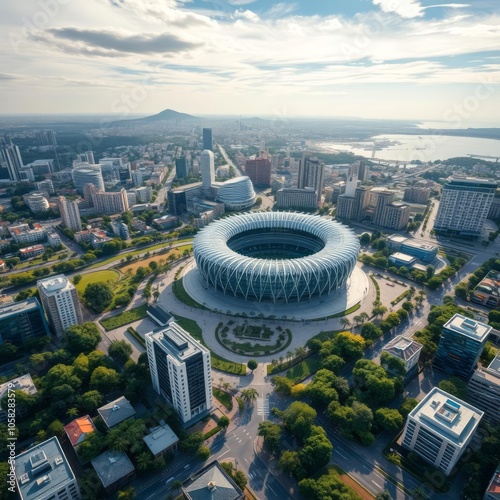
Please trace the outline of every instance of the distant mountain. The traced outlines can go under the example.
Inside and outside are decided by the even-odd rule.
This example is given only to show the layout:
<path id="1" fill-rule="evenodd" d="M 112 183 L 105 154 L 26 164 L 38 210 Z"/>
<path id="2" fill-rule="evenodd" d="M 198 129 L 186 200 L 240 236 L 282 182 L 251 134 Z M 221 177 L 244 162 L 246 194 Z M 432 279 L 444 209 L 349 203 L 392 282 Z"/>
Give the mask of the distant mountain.
<path id="1" fill-rule="evenodd" d="M 195 120 L 199 119 L 196 117 L 185 113 L 181 113 L 170 109 L 166 109 L 157 114 L 149 116 L 142 118 L 116 121 L 111 123 L 112 126 L 128 126 L 145 125 L 160 122 L 174 122 Z"/>

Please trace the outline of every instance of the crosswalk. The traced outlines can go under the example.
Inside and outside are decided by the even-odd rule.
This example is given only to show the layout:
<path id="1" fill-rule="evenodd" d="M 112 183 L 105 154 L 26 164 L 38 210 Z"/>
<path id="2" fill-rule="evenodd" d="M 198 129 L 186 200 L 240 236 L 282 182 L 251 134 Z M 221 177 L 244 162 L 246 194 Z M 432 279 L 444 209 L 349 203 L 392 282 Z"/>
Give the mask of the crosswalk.
<path id="1" fill-rule="evenodd" d="M 269 414 L 269 400 L 267 399 L 262 398 L 258 398 L 257 403 L 257 414 L 263 416 L 265 419 Z"/>

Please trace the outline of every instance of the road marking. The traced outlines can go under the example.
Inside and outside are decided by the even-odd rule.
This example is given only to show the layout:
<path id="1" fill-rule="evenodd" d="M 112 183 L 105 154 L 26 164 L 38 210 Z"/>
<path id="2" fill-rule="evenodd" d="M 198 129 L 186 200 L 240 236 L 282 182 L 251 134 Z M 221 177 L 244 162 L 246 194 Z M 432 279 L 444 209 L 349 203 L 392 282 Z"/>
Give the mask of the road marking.
<path id="1" fill-rule="evenodd" d="M 244 460 L 248 465 L 248 462 L 246 458 L 244 458 Z"/>
<path id="2" fill-rule="evenodd" d="M 347 460 L 347 458 L 344 454 L 340 453 L 337 449 L 338 454 L 343 457 L 343 458 Z"/>
<path id="3" fill-rule="evenodd" d="M 229 452 L 230 451 L 228 448 L 228 450 L 223 453 L 224 454 L 219 455 L 219 459 L 220 458 Z"/>
<path id="4" fill-rule="evenodd" d="M 257 414 L 266 417 L 269 415 L 269 401 L 266 399 L 262 398 L 258 398 L 257 403 Z"/>
<path id="5" fill-rule="evenodd" d="M 378 487 L 382 489 L 380 485 L 374 481 L 372 480 L 373 483 Z"/>
<path id="6" fill-rule="evenodd" d="M 267 487 L 272 491 L 275 496 L 278 496 L 276 492 L 272 489 L 272 487 L 268 485 Z"/>

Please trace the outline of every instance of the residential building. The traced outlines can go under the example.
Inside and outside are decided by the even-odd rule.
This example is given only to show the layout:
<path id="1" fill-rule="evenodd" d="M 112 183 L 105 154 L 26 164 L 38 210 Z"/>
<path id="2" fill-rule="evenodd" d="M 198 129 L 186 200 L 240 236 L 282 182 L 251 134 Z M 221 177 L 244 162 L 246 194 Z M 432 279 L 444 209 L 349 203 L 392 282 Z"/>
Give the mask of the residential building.
<path id="1" fill-rule="evenodd" d="M 399 252 L 397 252 L 391 255 L 390 255 L 388 259 L 389 263 L 398 268 L 403 267 L 410 269 L 418 262 L 416 257 Z"/>
<path id="2" fill-rule="evenodd" d="M 246 160 L 245 167 L 245 171 L 246 175 L 250 178 L 254 186 L 265 187 L 270 187 L 271 183 L 271 163 L 269 159 L 265 158 L 258 158 L 253 160 Z"/>
<path id="3" fill-rule="evenodd" d="M 387 245 L 390 250 L 400 251 L 401 252 L 416 257 L 421 261 L 427 263 L 433 262 L 437 255 L 438 251 L 438 247 L 435 245 L 426 244 L 414 241 L 408 238 L 395 234 L 387 237 Z"/>
<path id="4" fill-rule="evenodd" d="M 202 418 L 209 413 L 212 407 L 212 387 L 210 357 L 210 352 L 190 335 L 174 322 L 156 332 L 151 332 L 145 336 L 149 363 L 153 387 L 157 393 L 166 399 L 176 410 L 182 422 L 186 426 Z"/>
<path id="5" fill-rule="evenodd" d="M 45 230 L 47 241 L 48 246 L 54 247 L 55 246 L 62 244 L 62 242 L 59 233 L 53 228 L 49 228 Z"/>
<path id="6" fill-rule="evenodd" d="M 215 460 L 204 467 L 193 475 L 186 481 L 182 484 L 182 491 L 186 500 L 241 500 L 245 497 L 243 492 L 230 476 L 225 471 L 217 460 Z"/>
<path id="7" fill-rule="evenodd" d="M 122 396 L 97 409 L 100 416 L 108 428 L 111 428 L 126 420 L 131 419 L 135 416 L 136 412 L 130 402 L 123 396 Z"/>
<path id="8" fill-rule="evenodd" d="M 104 182 L 102 172 L 101 165 L 97 164 L 83 163 L 81 162 L 76 164 L 71 173 L 76 189 L 79 194 L 83 194 L 85 185 L 92 184 L 100 191 L 105 191 Z"/>
<path id="9" fill-rule="evenodd" d="M 48 179 L 39 182 L 35 182 L 35 186 L 37 190 L 48 192 L 50 195 L 55 193 L 54 184 L 53 186 L 52 180 Z"/>
<path id="10" fill-rule="evenodd" d="M 360 160 L 357 162 L 358 166 L 358 179 L 362 182 L 367 181 L 369 176 L 369 168 L 365 160 Z"/>
<path id="11" fill-rule="evenodd" d="M 365 217 L 365 211 L 368 207 L 370 203 L 370 196 L 372 188 L 370 187 L 363 186 L 359 187 L 355 187 L 354 196 L 349 196 L 345 193 L 338 196 L 337 201 L 336 218 L 343 220 L 347 220 L 362 221 Z"/>
<path id="12" fill-rule="evenodd" d="M 302 189 L 294 188 L 281 188 L 276 194 L 276 207 L 282 209 L 303 209 L 314 210 L 318 208 L 317 195 L 315 190 L 311 188 Z"/>
<path id="13" fill-rule="evenodd" d="M 144 173 L 143 171 L 135 170 L 137 171 L 133 171 L 131 174 L 132 181 L 134 186 L 141 186 L 142 182 L 143 184 L 144 177 Z"/>
<path id="14" fill-rule="evenodd" d="M 150 203 L 153 197 L 153 191 L 152 186 L 143 186 L 145 187 L 140 187 L 135 189 L 136 198 L 138 203 Z"/>
<path id="15" fill-rule="evenodd" d="M 442 189 L 441 198 L 434 224 L 434 230 L 440 234 L 474 239 L 480 236 L 494 198 L 497 185 L 495 181 L 491 180 L 466 177 L 468 178 L 452 178 Z"/>
<path id="16" fill-rule="evenodd" d="M 468 380 L 476 366 L 492 327 L 478 321 L 466 317 L 460 314 L 456 314 L 443 326 L 443 330 L 438 344 L 438 348 L 434 360 L 434 366 L 439 369 L 449 374 Z"/>
<path id="17" fill-rule="evenodd" d="M 9 390 L 21 391 L 29 395 L 37 394 L 37 390 L 29 373 L 15 378 L 0 385 L 0 422 L 3 424 L 7 423 L 7 409 L 1 407 L 1 404 L 5 397 L 9 394 Z M 17 405 L 15 409 L 15 414 L 17 419 L 23 418 L 28 413 L 24 405 Z"/>
<path id="18" fill-rule="evenodd" d="M 37 285 L 39 292 L 42 305 L 47 315 L 50 326 L 59 338 L 70 325 L 83 323 L 83 319 L 80 301 L 75 287 L 63 274 L 43 279 L 38 281 Z"/>
<path id="19" fill-rule="evenodd" d="M 430 193 L 430 189 L 421 187 L 412 186 L 405 189 L 404 194 L 403 201 L 410 203 L 422 204 L 426 204 L 429 199 Z"/>
<path id="20" fill-rule="evenodd" d="M 85 198 L 91 200 L 91 203 L 97 213 L 112 214 L 123 213 L 129 209 L 128 199 L 126 190 L 123 188 L 116 192 L 106 192 L 102 190 L 98 190 L 93 184 L 89 184 L 84 187 L 85 194 Z"/>
<path id="21" fill-rule="evenodd" d="M 84 442 L 88 435 L 96 431 L 96 429 L 92 420 L 89 415 L 84 416 L 76 418 L 64 427 L 64 429 L 69 440 L 74 448 L 77 448 L 80 444 Z"/>
<path id="22" fill-rule="evenodd" d="M 19 255 L 21 259 L 26 259 L 38 256 L 38 255 L 42 255 L 45 251 L 45 247 L 41 244 L 37 244 L 32 246 L 26 247 L 19 250 Z"/>
<path id="23" fill-rule="evenodd" d="M 384 220 L 385 210 L 386 206 L 387 206 L 394 202 L 395 193 L 393 191 L 386 190 L 378 192 L 373 221 L 374 225 L 381 226 Z"/>
<path id="24" fill-rule="evenodd" d="M 210 188 L 215 181 L 215 176 L 214 155 L 212 151 L 207 149 L 201 153 L 199 162 L 199 166 L 201 174 L 202 180 L 202 188 L 206 190 Z"/>
<path id="25" fill-rule="evenodd" d="M 483 415 L 482 411 L 436 387 L 435 386 L 408 415 L 403 433 L 402 442 L 403 447 L 418 454 L 425 460 L 437 468 L 441 469 L 445 475 L 449 475 L 470 443 L 478 427 Z"/>
<path id="26" fill-rule="evenodd" d="M 188 177 L 188 165 L 187 160 L 185 156 L 179 156 L 181 157 L 175 159 L 176 178 L 179 179 L 183 179 L 187 177 Z"/>
<path id="27" fill-rule="evenodd" d="M 42 176 L 46 174 L 54 173 L 56 169 L 55 168 L 53 159 L 40 159 L 24 166 L 24 168 L 29 168 L 32 172 L 34 177 L 38 176 Z"/>
<path id="28" fill-rule="evenodd" d="M 92 229 L 80 231 L 74 234 L 75 242 L 79 243 L 83 242 L 87 242 L 95 249 L 103 247 L 108 242 L 112 241 L 112 239 L 106 235 L 106 232 L 100 229 Z"/>
<path id="29" fill-rule="evenodd" d="M 74 473 L 57 438 L 53 437 L 21 453 L 14 458 L 16 481 L 21 500 L 80 500 L 81 496 L 77 481 Z"/>
<path id="30" fill-rule="evenodd" d="M 324 164 L 315 157 L 311 156 L 310 153 L 305 152 L 299 164 L 298 181 L 298 189 L 312 188 L 316 191 L 317 205 L 321 204 L 321 200 L 324 180 Z"/>
<path id="31" fill-rule="evenodd" d="M 1 152 L 1 156 L 6 164 L 9 175 L 11 181 L 16 182 L 20 180 L 20 171 L 23 166 L 23 161 L 20 152 L 19 147 L 11 143 L 1 147 L 0 152 Z"/>
<path id="32" fill-rule="evenodd" d="M 406 228 L 408 224 L 409 220 L 410 212 L 410 207 L 408 204 L 401 202 L 394 202 L 384 207 L 385 208 L 380 226 L 395 230 L 402 230 Z"/>
<path id="33" fill-rule="evenodd" d="M 29 224 L 21 224 L 14 226 L 9 227 L 9 231 L 15 242 L 21 244 L 25 244 L 38 243 L 46 240 L 46 236 L 45 231 L 42 225 L 38 223 L 33 223 L 33 229 L 30 229 Z"/>
<path id="34" fill-rule="evenodd" d="M 135 468 L 125 452 L 112 450 L 109 450 L 94 458 L 91 462 L 105 490 L 107 496 L 112 494 L 126 486 L 135 475 Z"/>
<path id="35" fill-rule="evenodd" d="M 213 147 L 212 128 L 203 128 L 203 150 L 207 150 L 212 151 Z"/>
<path id="36" fill-rule="evenodd" d="M 102 165 L 103 173 L 105 169 L 107 169 L 113 172 L 113 176 L 120 182 L 125 182 L 131 178 L 130 163 L 126 162 L 123 162 L 122 158 L 101 158 L 98 163 Z"/>
<path id="37" fill-rule="evenodd" d="M 488 367 L 480 367 L 476 369 L 468 383 L 467 392 L 467 397 L 468 401 L 484 412 L 484 421 L 492 425 L 500 425 L 500 353 L 491 362 Z"/>
<path id="38" fill-rule="evenodd" d="M 493 270 L 491 270 L 476 287 L 471 298 L 471 301 L 482 304 L 488 307 L 496 307 L 500 306 L 500 272 Z"/>
<path id="39" fill-rule="evenodd" d="M 129 239 L 130 235 L 128 227 L 125 223 L 118 221 L 114 221 L 111 225 L 114 234 L 124 240 Z"/>
<path id="40" fill-rule="evenodd" d="M 73 231 L 82 231 L 82 226 L 79 209 L 79 205 L 77 200 L 69 200 L 63 196 L 58 197 L 59 205 L 59 209 L 63 225 Z"/>
<path id="41" fill-rule="evenodd" d="M 495 197 L 493 200 L 488 213 L 488 217 L 486 218 L 494 220 L 500 219 L 500 197 Z"/>
<path id="42" fill-rule="evenodd" d="M 24 346 L 28 341 L 45 336 L 49 336 L 49 330 L 42 307 L 35 296 L 22 301 L 0 304 L 0 344 L 10 343 L 18 347 Z"/>
<path id="43" fill-rule="evenodd" d="M 166 215 L 153 219 L 153 220 L 152 224 L 159 227 L 161 229 L 169 229 L 177 226 L 178 222 L 178 218 L 174 216 L 170 215 Z"/>
<path id="44" fill-rule="evenodd" d="M 490 482 L 486 490 L 484 495 L 483 500 L 500 500 L 500 464 L 494 473 Z"/>
<path id="45" fill-rule="evenodd" d="M 150 433 L 142 438 L 148 448 L 155 457 L 161 456 L 170 452 L 176 452 L 178 448 L 179 439 L 177 436 L 168 424 L 164 423 L 165 424 L 150 429 Z"/>
<path id="46" fill-rule="evenodd" d="M 423 347 L 422 345 L 415 341 L 402 335 L 398 335 L 384 346 L 382 351 L 401 360 L 405 364 L 406 373 L 404 378 L 406 382 L 413 378 L 416 374 L 418 370 L 418 363 L 421 351 Z"/>

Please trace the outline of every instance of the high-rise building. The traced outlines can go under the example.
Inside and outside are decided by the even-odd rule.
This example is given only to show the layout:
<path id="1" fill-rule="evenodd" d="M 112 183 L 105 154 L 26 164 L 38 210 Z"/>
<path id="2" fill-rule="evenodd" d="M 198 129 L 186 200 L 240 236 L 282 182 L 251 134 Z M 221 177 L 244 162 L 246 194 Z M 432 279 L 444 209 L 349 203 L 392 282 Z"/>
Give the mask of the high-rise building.
<path id="1" fill-rule="evenodd" d="M 176 410 L 183 424 L 188 425 L 203 418 L 212 409 L 212 386 L 210 356 L 210 352 L 179 326 L 175 323 L 170 323 L 167 327 L 155 332 L 148 333 L 145 337 L 148 357 L 153 387 L 157 393 L 166 399 Z"/>
<path id="2" fill-rule="evenodd" d="M 201 153 L 199 162 L 202 179 L 202 188 L 206 189 L 211 187 L 215 181 L 214 153 L 210 150 L 206 149 Z"/>
<path id="3" fill-rule="evenodd" d="M 394 202 L 395 192 L 386 190 L 378 193 L 375 209 L 373 221 L 374 225 L 380 226 L 384 218 L 385 211 L 385 207 L 390 204 Z"/>
<path id="4" fill-rule="evenodd" d="M 313 188 L 316 192 L 318 206 L 321 202 L 324 177 L 324 164 L 315 157 L 311 157 L 310 153 L 304 152 L 303 157 L 300 162 L 298 176 L 298 188 L 301 189 L 308 187 Z"/>
<path id="5" fill-rule="evenodd" d="M 471 405 L 445 392 L 435 386 L 414 409 L 408 415 L 403 434 L 402 446 L 407 449 L 416 453 L 429 463 L 442 470 L 445 475 L 449 475 L 470 443 L 484 413 Z"/>
<path id="6" fill-rule="evenodd" d="M 476 366 L 492 327 L 488 325 L 466 317 L 460 314 L 455 314 L 443 327 L 443 328 L 434 360 L 434 366 L 439 369 L 451 375 L 457 376 L 465 380 L 468 380 Z"/>
<path id="7" fill-rule="evenodd" d="M 401 230 L 406 228 L 408 224 L 409 220 L 410 212 L 410 207 L 408 204 L 401 202 L 394 202 L 385 206 L 382 213 L 382 218 L 379 225 L 385 228 L 396 230 Z"/>
<path id="8" fill-rule="evenodd" d="M 442 189 L 441 198 L 434 225 L 434 229 L 437 233 L 474 239 L 480 236 L 481 232 L 494 198 L 497 183 L 492 180 L 466 177 L 468 178 L 452 178 Z"/>
<path id="9" fill-rule="evenodd" d="M 337 201 L 336 217 L 340 219 L 360 221 L 364 219 L 365 215 L 365 210 L 368 206 L 370 197 L 371 187 L 366 187 L 356 187 L 354 191 L 354 196 L 348 196 L 347 193 L 338 196 Z"/>
<path id="10" fill-rule="evenodd" d="M 246 175 L 250 178 L 254 186 L 266 187 L 270 187 L 271 181 L 271 162 L 266 158 L 259 158 L 252 160 L 246 160 L 245 167 L 245 171 Z"/>
<path id="11" fill-rule="evenodd" d="M 356 163 L 358 163 L 358 179 L 362 182 L 366 181 L 368 178 L 369 172 L 369 168 L 367 165 L 365 160 L 360 160 Z"/>
<path id="12" fill-rule="evenodd" d="M 207 150 L 212 151 L 213 147 L 212 128 L 203 128 L 203 150 Z"/>
<path id="13" fill-rule="evenodd" d="M 79 205 L 77 200 L 69 200 L 63 196 L 58 197 L 59 205 L 59 209 L 62 221 L 65 227 L 66 227 L 73 231 L 82 231 L 82 226 L 79 209 Z"/>
<path id="14" fill-rule="evenodd" d="M 151 201 L 153 197 L 153 191 L 152 186 L 143 186 L 145 187 L 140 187 L 135 189 L 136 196 L 138 204 L 139 203 L 147 203 Z"/>
<path id="15" fill-rule="evenodd" d="M 87 163 L 91 164 L 95 164 L 94 154 L 93 151 L 86 151 L 85 154 L 85 159 Z"/>
<path id="16" fill-rule="evenodd" d="M 302 189 L 294 188 L 282 188 L 277 191 L 276 196 L 276 207 L 282 209 L 294 209 L 298 210 L 302 209 L 313 210 L 317 208 L 317 200 L 316 191 L 311 188 Z"/>
<path id="17" fill-rule="evenodd" d="M 124 182 L 128 181 L 131 177 L 130 162 L 123 162 L 122 158 L 115 158 L 107 157 L 99 159 L 99 163 L 102 167 L 103 173 L 105 169 L 112 172 L 117 181 Z"/>
<path id="18" fill-rule="evenodd" d="M 98 190 L 105 191 L 104 181 L 102 174 L 101 166 L 98 164 L 80 163 L 72 169 L 72 178 L 78 193 L 82 195 L 84 191 L 83 189 L 86 184 L 93 184 Z"/>
<path id="19" fill-rule="evenodd" d="M 83 323 L 83 319 L 80 301 L 75 287 L 63 274 L 43 279 L 38 281 L 37 285 L 44 310 L 47 315 L 49 324 L 59 338 L 67 328 L 75 324 Z"/>
<path id="20" fill-rule="evenodd" d="M 176 177 L 178 179 L 183 179 L 187 177 L 188 175 L 188 167 L 187 160 L 185 156 L 179 156 L 181 157 L 175 159 Z"/>
<path id="21" fill-rule="evenodd" d="M 484 420 L 491 425 L 500 425 L 500 353 L 491 362 L 488 367 L 479 367 L 472 376 L 468 384 L 467 391 L 467 398 L 469 402 L 484 412 Z"/>
<path id="22" fill-rule="evenodd" d="M 409 187 L 404 190 L 404 196 L 403 201 L 411 203 L 422 204 L 426 204 L 429 198 L 430 194 L 430 188 L 419 187 L 413 186 L 414 187 Z"/>
<path id="23" fill-rule="evenodd" d="M 18 347 L 24 346 L 29 341 L 36 338 L 49 335 L 48 327 L 43 310 L 36 297 L 31 297 L 23 301 L 0 305 L 0 344 L 10 343 Z"/>
<path id="24" fill-rule="evenodd" d="M 17 455 L 13 462 L 15 469 L 16 482 L 21 500 L 81 500 L 81 495 L 75 475 L 66 457 L 57 437 L 53 437 Z"/>
<path id="25" fill-rule="evenodd" d="M 10 144 L 1 147 L 1 152 L 3 160 L 6 164 L 9 174 L 10 179 L 15 182 L 20 180 L 20 172 L 23 166 L 23 161 L 20 152 L 19 147 L 11 142 Z"/>
<path id="26" fill-rule="evenodd" d="M 99 190 L 92 184 L 88 184 L 84 188 L 85 199 L 89 201 L 97 213 L 112 214 L 122 213 L 128 210 L 129 206 L 127 193 L 124 188 L 116 192 L 106 192 Z"/>

